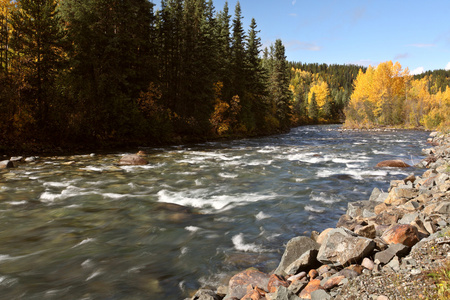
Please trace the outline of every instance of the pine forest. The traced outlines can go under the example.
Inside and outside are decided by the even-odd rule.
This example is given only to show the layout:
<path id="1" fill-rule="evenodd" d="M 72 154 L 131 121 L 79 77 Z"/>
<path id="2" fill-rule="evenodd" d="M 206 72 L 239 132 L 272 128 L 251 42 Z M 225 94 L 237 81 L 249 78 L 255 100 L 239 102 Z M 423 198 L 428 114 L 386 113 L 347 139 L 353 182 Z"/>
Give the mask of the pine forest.
<path id="1" fill-rule="evenodd" d="M 293 126 L 322 123 L 344 123 L 349 127 L 397 126 L 435 128 L 449 125 L 450 90 L 449 85 L 450 72 L 441 70 L 413 77 L 397 63 L 382 63 L 376 68 L 351 65 L 308 64 L 288 61 L 283 43 L 280 39 L 263 49 L 256 20 L 252 19 L 248 28 L 244 28 L 242 12 L 238 1 L 232 13 L 227 3 L 221 10 L 215 8 L 212 0 L 162 0 L 159 10 L 149 0 L 93 0 L 89 1 L 67 0 L 0 0 L 0 147 L 35 147 L 39 145 L 95 145 L 122 146 L 139 144 L 153 145 L 222 138 L 255 136 L 287 131 Z"/>

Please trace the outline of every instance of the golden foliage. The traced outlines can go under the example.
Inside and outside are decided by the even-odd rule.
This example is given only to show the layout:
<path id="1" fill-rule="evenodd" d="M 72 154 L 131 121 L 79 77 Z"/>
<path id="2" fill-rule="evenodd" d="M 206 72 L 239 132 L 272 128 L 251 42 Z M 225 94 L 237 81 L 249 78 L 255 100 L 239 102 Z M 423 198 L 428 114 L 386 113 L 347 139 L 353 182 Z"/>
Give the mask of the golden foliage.
<path id="1" fill-rule="evenodd" d="M 214 111 L 209 119 L 213 129 L 219 136 L 231 130 L 232 126 L 237 123 L 237 116 L 241 110 L 240 99 L 238 95 L 233 96 L 229 104 L 221 100 L 222 94 L 223 82 L 218 82 L 214 84 L 215 96 L 215 104 Z M 245 129 L 239 128 L 237 130 L 241 131 Z"/>
<path id="2" fill-rule="evenodd" d="M 391 61 L 379 64 L 376 68 L 369 67 L 365 73 L 360 70 L 354 84 L 354 91 L 351 96 L 349 105 L 346 110 L 346 115 L 347 119 L 345 123 L 346 127 L 371 127 L 381 125 L 413 127 L 424 126 L 429 129 L 448 127 L 450 122 L 450 92 L 448 86 L 446 91 L 438 91 L 436 87 L 430 87 L 431 78 L 425 77 L 421 79 L 413 80 L 409 73 L 409 69 L 402 70 L 401 65 L 397 62 L 394 64 Z"/>

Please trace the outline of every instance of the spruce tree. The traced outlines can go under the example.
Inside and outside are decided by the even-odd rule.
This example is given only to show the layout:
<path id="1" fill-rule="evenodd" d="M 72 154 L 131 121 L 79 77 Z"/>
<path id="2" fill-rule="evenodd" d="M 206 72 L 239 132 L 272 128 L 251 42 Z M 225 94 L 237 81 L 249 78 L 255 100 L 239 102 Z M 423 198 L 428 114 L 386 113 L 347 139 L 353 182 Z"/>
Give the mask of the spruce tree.
<path id="1" fill-rule="evenodd" d="M 315 93 L 312 93 L 311 98 L 309 102 L 308 109 L 308 114 L 311 120 L 315 123 L 318 121 L 319 113 L 318 105 L 317 105 Z"/>
<path id="2" fill-rule="evenodd" d="M 55 99 L 55 82 L 58 68 L 62 59 L 62 40 L 64 35 L 60 27 L 60 18 L 57 12 L 57 2 L 53 0 L 21 0 L 17 2 L 18 8 L 12 16 L 11 23 L 14 30 L 11 40 L 11 47 L 15 54 L 16 70 L 20 70 L 20 74 L 27 83 L 27 87 L 22 93 L 22 100 L 34 108 L 34 117 L 41 129 L 50 124 L 49 119 L 49 110 Z"/>

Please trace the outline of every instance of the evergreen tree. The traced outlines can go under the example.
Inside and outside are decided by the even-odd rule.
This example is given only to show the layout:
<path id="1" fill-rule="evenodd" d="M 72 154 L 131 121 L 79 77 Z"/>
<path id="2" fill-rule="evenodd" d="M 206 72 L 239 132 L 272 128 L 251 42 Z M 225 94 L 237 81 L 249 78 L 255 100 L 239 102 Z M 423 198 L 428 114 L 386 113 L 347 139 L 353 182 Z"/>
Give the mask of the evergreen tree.
<path id="1" fill-rule="evenodd" d="M 270 85 L 269 89 L 272 102 L 276 108 L 276 116 L 280 123 L 281 129 L 286 130 L 290 125 L 290 121 L 289 117 L 291 113 L 291 110 L 289 105 L 292 95 L 289 89 L 289 76 L 288 67 L 285 54 L 285 48 L 280 39 L 277 39 L 271 50 L 271 64 Z"/>
<path id="2" fill-rule="evenodd" d="M 71 1 L 63 2 L 63 10 L 68 29 L 70 41 L 73 46 L 71 50 L 71 72 L 70 77 L 71 93 L 77 113 L 72 114 L 73 122 L 79 124 L 78 131 L 98 139 L 108 139 L 128 136 L 136 125 L 138 118 L 136 101 L 141 91 L 147 88 L 150 80 L 155 77 L 155 72 L 151 65 L 153 49 L 151 34 L 154 20 L 151 3 L 145 0 L 94 0 L 86 2 Z M 79 118 L 85 122 L 79 123 Z"/>
<path id="3" fill-rule="evenodd" d="M 240 4 L 238 0 L 235 9 L 235 15 L 232 24 L 232 30 L 231 53 L 231 64 L 233 95 L 239 95 L 242 101 L 243 94 L 245 87 L 245 35 L 242 23 L 242 14 Z"/>
<path id="4" fill-rule="evenodd" d="M 312 94 L 308 107 L 308 114 L 311 120 L 315 123 L 318 121 L 319 112 L 317 103 L 315 93 L 312 93 Z"/>
<path id="5" fill-rule="evenodd" d="M 30 105 L 34 112 L 34 118 L 41 130 L 50 124 L 49 116 L 49 110 L 56 98 L 55 82 L 57 74 L 57 70 L 61 67 L 62 53 L 62 45 L 63 33 L 60 27 L 60 18 L 57 14 L 57 2 L 52 0 L 21 0 L 17 2 L 18 8 L 12 16 L 11 23 L 14 30 L 11 40 L 11 46 L 15 55 L 16 70 L 27 84 L 25 89 L 21 93 L 21 101 L 25 104 Z"/>

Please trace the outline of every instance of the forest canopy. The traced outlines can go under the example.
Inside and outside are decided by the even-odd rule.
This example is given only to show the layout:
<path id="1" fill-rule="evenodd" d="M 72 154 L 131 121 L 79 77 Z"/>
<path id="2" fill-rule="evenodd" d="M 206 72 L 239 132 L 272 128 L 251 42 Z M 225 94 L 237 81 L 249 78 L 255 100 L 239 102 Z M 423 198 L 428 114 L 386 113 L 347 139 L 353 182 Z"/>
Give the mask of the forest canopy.
<path id="1" fill-rule="evenodd" d="M 305 124 L 343 122 L 347 116 L 347 127 L 359 123 L 369 126 L 383 125 L 440 126 L 449 123 L 445 109 L 448 97 L 449 73 L 429 74 L 413 79 L 396 64 L 367 69 L 353 65 L 308 64 L 287 61 L 285 48 L 281 40 L 277 40 L 269 47 L 263 49 L 256 20 L 252 19 L 248 28 L 244 28 L 241 8 L 238 1 L 232 14 L 227 2 L 221 10 L 216 10 L 212 0 L 162 0 L 159 11 L 149 0 L 94 0 L 88 1 L 66 0 L 0 0 L 0 144 L 5 150 L 10 146 L 45 145 L 149 145 L 200 140 L 222 137 L 242 137 L 283 132 L 294 126 Z"/>

